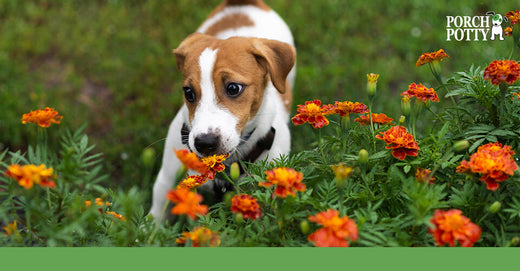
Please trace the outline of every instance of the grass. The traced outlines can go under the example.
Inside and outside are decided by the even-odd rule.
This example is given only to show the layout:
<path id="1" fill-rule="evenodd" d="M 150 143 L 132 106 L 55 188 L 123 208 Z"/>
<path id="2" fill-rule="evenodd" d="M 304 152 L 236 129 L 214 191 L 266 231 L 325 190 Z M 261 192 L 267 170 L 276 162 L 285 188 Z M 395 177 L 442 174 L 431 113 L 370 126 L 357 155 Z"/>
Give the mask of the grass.
<path id="1" fill-rule="evenodd" d="M 20 115 L 34 109 L 52 106 L 65 116 L 62 126 L 75 130 L 86 124 L 86 131 L 97 152 L 105 153 L 104 169 L 111 176 L 103 183 L 105 187 L 128 189 L 135 185 L 145 191 L 150 191 L 152 180 L 158 169 L 168 125 L 182 102 L 180 79 L 171 50 L 177 46 L 185 36 L 194 31 L 219 1 L 186 0 L 134 1 L 28 1 L 0 0 L 0 144 L 0 152 L 6 149 L 24 151 L 35 137 L 35 130 L 20 124 Z M 445 73 L 464 70 L 471 64 L 483 67 L 506 51 L 507 42 L 446 42 L 446 15 L 481 15 L 490 10 L 504 13 L 512 8 L 505 1 L 487 5 L 477 1 L 332 1 L 314 1 L 274 0 L 266 2 L 284 18 L 294 33 L 298 56 L 296 85 L 294 91 L 294 106 L 316 98 L 328 103 L 341 99 L 358 100 L 365 99 L 366 72 L 381 73 L 374 111 L 386 113 L 397 119 L 399 115 L 398 95 L 412 82 L 435 85 L 427 67 L 416 68 L 414 62 L 421 53 L 443 48 L 451 57 L 442 65 Z M 310 127 L 293 128 L 293 153 L 306 150 L 315 139 Z M 155 151 L 155 160 L 151 169 L 142 164 L 141 157 L 144 151 L 151 148 Z M 418 133 L 427 133 L 430 119 L 422 119 Z M 144 200 L 145 210 L 150 200 Z M 448 106 L 442 103 L 438 108 Z"/>

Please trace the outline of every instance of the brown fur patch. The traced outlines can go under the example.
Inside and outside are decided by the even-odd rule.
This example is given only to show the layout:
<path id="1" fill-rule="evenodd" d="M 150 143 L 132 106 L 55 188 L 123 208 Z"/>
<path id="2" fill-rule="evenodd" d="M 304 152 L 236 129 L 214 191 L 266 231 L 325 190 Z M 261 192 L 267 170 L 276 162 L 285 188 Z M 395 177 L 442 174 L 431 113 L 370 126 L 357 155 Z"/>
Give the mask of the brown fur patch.
<path id="1" fill-rule="evenodd" d="M 253 26 L 254 22 L 245 14 L 232 14 L 227 16 L 226 16 L 216 22 L 208 28 L 205 32 L 205 34 L 216 36 L 219 33 L 225 30 L 231 29 L 235 29 L 246 26 Z"/>
<path id="2" fill-rule="evenodd" d="M 224 9 L 225 8 L 229 6 L 246 5 L 250 5 L 255 6 L 265 11 L 271 11 L 270 7 L 266 5 L 263 1 L 259 0 L 226 0 L 228 1 L 224 1 L 218 6 L 210 13 L 209 18 L 213 16 Z"/>

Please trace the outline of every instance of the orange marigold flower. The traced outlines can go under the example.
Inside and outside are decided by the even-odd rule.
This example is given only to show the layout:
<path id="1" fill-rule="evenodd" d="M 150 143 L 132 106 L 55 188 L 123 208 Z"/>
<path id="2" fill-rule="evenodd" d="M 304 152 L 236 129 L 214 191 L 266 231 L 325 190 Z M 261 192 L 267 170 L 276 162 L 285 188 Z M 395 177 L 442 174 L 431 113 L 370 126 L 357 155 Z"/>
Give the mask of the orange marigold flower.
<path id="1" fill-rule="evenodd" d="M 257 202 L 257 199 L 249 195 L 242 194 L 240 195 L 234 195 L 231 201 L 231 211 L 234 213 L 241 213 L 244 219 L 248 219 L 250 218 L 253 220 L 260 218 L 262 212 L 261 211 L 260 206 Z"/>
<path id="2" fill-rule="evenodd" d="M 337 180 L 343 180 L 351 176 L 353 169 L 353 167 L 347 166 L 343 165 L 345 164 L 340 163 L 340 164 L 330 166 L 333 171 Z"/>
<path id="3" fill-rule="evenodd" d="M 423 65 L 429 63 L 436 61 L 442 61 L 444 58 L 449 57 L 444 51 L 445 50 L 441 49 L 435 52 L 425 53 L 424 53 L 419 57 L 416 63 L 417 68 L 418 67 Z"/>
<path id="4" fill-rule="evenodd" d="M 512 36 L 512 28 L 510 27 L 505 27 L 507 28 L 503 29 L 504 36 Z"/>
<path id="5" fill-rule="evenodd" d="M 387 114 L 381 113 L 379 114 L 375 113 L 371 113 L 372 117 L 372 123 L 382 125 L 390 123 L 394 120 L 386 115 Z M 356 120 L 353 121 L 358 122 L 362 125 L 370 125 L 370 117 L 366 115 L 361 115 L 360 117 L 355 119 Z"/>
<path id="6" fill-rule="evenodd" d="M 401 93 L 402 96 L 409 97 L 416 97 L 417 99 L 421 99 L 424 103 L 428 100 L 435 102 L 439 102 L 439 100 L 438 96 L 433 88 L 429 88 L 429 89 L 421 84 L 410 83 L 408 90 L 405 91 Z"/>
<path id="7" fill-rule="evenodd" d="M 281 167 L 272 169 L 265 172 L 267 182 L 260 182 L 259 185 L 266 187 L 276 186 L 274 191 L 273 196 L 277 196 L 284 199 L 287 195 L 295 196 L 295 191 L 305 191 L 306 185 L 302 183 L 303 177 L 302 173 L 290 168 Z"/>
<path id="8" fill-rule="evenodd" d="M 432 170 L 426 169 L 417 168 L 415 175 L 416 180 L 420 182 L 425 183 L 433 184 L 436 179 L 434 176 L 430 177 L 431 171 Z"/>
<path id="9" fill-rule="evenodd" d="M 202 196 L 198 194 L 187 189 L 181 188 L 177 188 L 169 191 L 166 196 L 168 200 L 174 203 L 175 205 L 171 210 L 172 214 L 180 215 L 185 214 L 193 220 L 195 220 L 197 215 L 203 215 L 207 214 L 208 210 L 208 206 L 199 204 L 203 200 Z"/>
<path id="10" fill-rule="evenodd" d="M 515 25 L 516 23 L 520 22 L 520 11 L 516 10 L 514 12 L 512 11 L 507 12 L 505 15 L 505 17 L 507 17 L 511 24 Z"/>
<path id="11" fill-rule="evenodd" d="M 417 156 L 420 149 L 414 139 L 413 135 L 407 132 L 407 128 L 400 126 L 394 126 L 385 132 L 381 132 L 380 131 L 381 135 L 376 135 L 376 138 L 383 140 L 388 144 L 387 149 L 392 149 L 392 154 L 396 159 L 404 160 L 408 154 L 408 156 Z"/>
<path id="12" fill-rule="evenodd" d="M 190 232 L 183 232 L 182 236 L 176 240 L 176 244 L 186 244 L 187 240 L 191 240 L 193 247 L 218 247 L 220 244 L 220 238 L 216 232 L 213 232 L 209 229 L 205 227 L 197 226 Z"/>
<path id="13" fill-rule="evenodd" d="M 301 125 L 307 122 L 313 126 L 313 128 L 321 128 L 329 124 L 328 119 L 324 116 L 330 114 L 328 107 L 324 106 L 321 106 L 321 101 L 317 100 L 307 101 L 306 100 L 305 105 L 298 105 L 297 114 L 291 119 L 294 125 Z"/>
<path id="14" fill-rule="evenodd" d="M 184 165 L 186 169 L 192 169 L 201 173 L 201 174 L 205 174 L 207 170 L 207 166 L 198 158 L 196 154 L 191 152 L 187 149 L 183 149 L 179 150 L 174 149 L 175 152 L 177 157 Z"/>
<path id="15" fill-rule="evenodd" d="M 462 211 L 455 209 L 445 211 L 435 210 L 433 218 L 430 221 L 434 227 L 429 229 L 429 233 L 431 233 L 437 245 L 442 246 L 448 243 L 451 247 L 455 246 L 455 240 L 464 247 L 471 247 L 479 240 L 481 233 L 481 228 L 477 225 L 473 223 L 466 217 L 462 215 Z"/>
<path id="16" fill-rule="evenodd" d="M 352 102 L 348 101 L 340 102 L 336 101 L 334 105 L 327 105 L 325 106 L 326 110 L 330 113 L 327 114 L 340 114 L 341 117 L 348 115 L 352 113 L 356 113 L 360 114 L 369 112 L 368 111 L 368 107 L 365 105 L 361 103 L 357 102 Z"/>
<path id="17" fill-rule="evenodd" d="M 210 179 L 214 179 L 216 173 L 221 172 L 225 170 L 225 166 L 222 162 L 229 157 L 229 154 L 225 154 L 221 155 L 214 155 L 202 158 L 201 160 L 206 166 L 206 173 L 202 176 Z"/>
<path id="18" fill-rule="evenodd" d="M 126 221 L 126 219 L 123 215 L 119 214 L 115 213 L 117 212 L 111 211 L 106 211 L 106 213 L 112 215 L 113 217 L 122 221 Z"/>
<path id="19" fill-rule="evenodd" d="M 46 107 L 45 109 L 41 110 L 37 110 L 29 112 L 30 113 L 23 114 L 22 118 L 22 122 L 23 124 L 30 123 L 34 123 L 41 127 L 47 128 L 53 123 L 59 124 L 63 116 L 60 116 L 59 113 L 52 108 Z"/>
<path id="20" fill-rule="evenodd" d="M 12 223 L 8 223 L 8 225 L 3 227 L 3 228 L 5 232 L 4 236 L 8 236 L 12 234 L 19 234 L 17 227 L 17 222 L 15 219 Z"/>
<path id="21" fill-rule="evenodd" d="M 11 177 L 17 181 L 19 185 L 24 187 L 26 189 L 31 189 L 35 183 L 43 187 L 55 188 L 55 182 L 51 180 L 54 177 L 52 168 L 47 168 L 42 164 L 38 166 L 34 165 L 29 165 L 21 166 L 17 164 L 14 164 L 9 166 L 6 172 L 6 175 Z"/>
<path id="22" fill-rule="evenodd" d="M 308 220 L 324 226 L 308 236 L 308 240 L 313 243 L 318 247 L 349 247 L 349 241 L 358 241 L 358 228 L 354 221 L 347 216 L 339 217 L 339 212 L 335 210 L 329 209 L 329 210 L 321 212 L 313 216 L 308 216 Z"/>
<path id="23" fill-rule="evenodd" d="M 518 167 L 513 157 L 515 153 L 510 146 L 506 145 L 502 146 L 498 141 L 494 143 L 489 143 L 478 148 L 476 153 L 472 154 L 469 162 L 464 159 L 457 168 L 457 172 L 461 173 L 468 172 L 481 174 L 480 181 L 484 181 L 487 185 L 487 189 L 494 191 L 498 189 L 500 182 L 507 180 L 509 176 L 513 176 Z"/>
<path id="24" fill-rule="evenodd" d="M 491 84 L 498 85 L 502 82 L 505 82 L 510 85 L 517 81 L 520 76 L 520 65 L 516 61 L 512 60 L 496 60 L 492 62 L 485 68 L 483 76 L 484 80 L 491 80 Z"/>
<path id="25" fill-rule="evenodd" d="M 207 179 L 202 176 L 198 175 L 192 175 L 185 178 L 185 179 L 181 181 L 177 187 L 186 189 L 191 190 L 201 186 L 202 185 L 207 182 Z"/>

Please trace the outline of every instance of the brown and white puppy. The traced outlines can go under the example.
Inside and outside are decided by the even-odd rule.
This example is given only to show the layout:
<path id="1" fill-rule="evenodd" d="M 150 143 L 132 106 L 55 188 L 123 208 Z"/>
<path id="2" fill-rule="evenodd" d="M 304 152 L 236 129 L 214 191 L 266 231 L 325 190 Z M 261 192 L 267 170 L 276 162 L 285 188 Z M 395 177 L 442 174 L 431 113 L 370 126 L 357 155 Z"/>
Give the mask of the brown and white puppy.
<path id="1" fill-rule="evenodd" d="M 183 75 L 184 104 L 170 125 L 165 145 L 162 166 L 155 182 L 153 190 L 153 202 L 150 212 L 157 220 L 161 217 L 166 193 L 174 185 L 176 173 L 181 165 L 173 150 L 188 148 L 200 157 L 216 154 L 230 154 L 229 161 L 244 160 L 252 162 L 265 159 L 271 160 L 290 151 L 289 113 L 292 97 L 291 92 L 295 75 L 294 66 L 296 56 L 292 34 L 283 19 L 260 0 L 228 0 L 220 4 L 194 34 L 187 37 L 174 51 L 177 64 Z M 218 193 L 225 183 L 216 180 L 205 184 L 206 188 L 212 188 Z"/>

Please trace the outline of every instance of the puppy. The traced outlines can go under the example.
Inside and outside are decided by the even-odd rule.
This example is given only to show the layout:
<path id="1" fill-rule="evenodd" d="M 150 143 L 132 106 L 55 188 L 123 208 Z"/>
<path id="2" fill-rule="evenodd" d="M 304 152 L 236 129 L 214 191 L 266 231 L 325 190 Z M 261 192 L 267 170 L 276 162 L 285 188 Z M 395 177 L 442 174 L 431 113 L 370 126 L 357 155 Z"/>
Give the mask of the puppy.
<path id="1" fill-rule="evenodd" d="M 174 185 L 176 173 L 181 165 L 173 150 L 187 148 L 201 157 L 217 154 L 231 154 L 226 163 L 238 160 L 253 162 L 265 159 L 271 160 L 290 152 L 289 112 L 292 100 L 292 90 L 295 73 L 294 67 L 296 55 L 292 34 L 283 20 L 261 0 L 228 0 L 220 4 L 194 34 L 187 37 L 174 51 L 177 67 L 183 74 L 183 83 L 184 103 L 169 127 L 161 168 L 153 188 L 153 200 L 150 212 L 157 221 L 163 216 L 161 213 L 166 199 L 165 195 Z M 226 181 L 217 180 L 208 182 L 200 188 L 214 190 L 218 201 L 227 188 Z"/>

